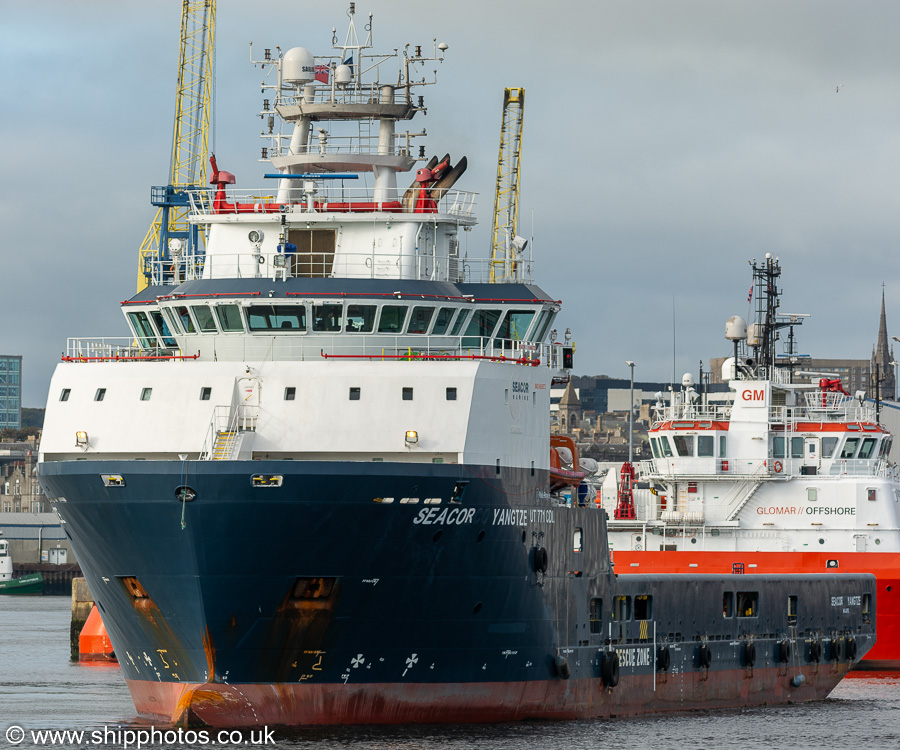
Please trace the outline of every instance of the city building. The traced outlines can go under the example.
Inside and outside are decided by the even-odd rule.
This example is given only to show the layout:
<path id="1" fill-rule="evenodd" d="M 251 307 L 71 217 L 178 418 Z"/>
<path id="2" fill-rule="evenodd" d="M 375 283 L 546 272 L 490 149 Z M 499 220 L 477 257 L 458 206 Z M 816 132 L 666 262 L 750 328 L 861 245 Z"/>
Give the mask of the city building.
<path id="1" fill-rule="evenodd" d="M 21 442 L 0 442 L 0 513 L 42 513 L 51 511 L 50 505 L 40 486 L 37 477 L 37 441 L 35 437 Z"/>
<path id="2" fill-rule="evenodd" d="M 21 355 L 0 355 L 0 429 L 9 428 L 19 429 L 21 425 L 21 391 L 22 359 Z"/>

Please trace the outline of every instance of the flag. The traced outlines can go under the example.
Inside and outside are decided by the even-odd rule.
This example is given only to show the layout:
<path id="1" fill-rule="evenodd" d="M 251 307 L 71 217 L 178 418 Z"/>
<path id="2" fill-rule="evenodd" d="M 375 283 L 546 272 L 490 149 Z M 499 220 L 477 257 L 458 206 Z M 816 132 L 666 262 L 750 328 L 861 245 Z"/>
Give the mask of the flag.
<path id="1" fill-rule="evenodd" d="M 751 302 L 753 293 L 753 287 L 752 284 L 749 292 L 748 295 L 748 304 Z"/>
<path id="2" fill-rule="evenodd" d="M 353 67 L 354 69 L 353 60 L 353 56 L 351 55 L 345 60 L 344 60 L 343 64 L 348 66 L 349 67 L 351 71 L 351 75 L 353 75 Z"/>
<path id="3" fill-rule="evenodd" d="M 315 67 L 315 80 L 324 83 L 329 83 L 329 79 L 330 67 L 324 64 L 316 64 Z"/>

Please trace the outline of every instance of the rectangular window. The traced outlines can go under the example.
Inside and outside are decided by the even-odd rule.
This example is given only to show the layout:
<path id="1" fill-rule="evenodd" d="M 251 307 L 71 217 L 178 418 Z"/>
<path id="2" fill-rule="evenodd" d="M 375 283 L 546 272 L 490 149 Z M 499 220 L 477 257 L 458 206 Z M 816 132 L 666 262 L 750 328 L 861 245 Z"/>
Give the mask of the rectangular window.
<path id="1" fill-rule="evenodd" d="M 758 617 L 758 592 L 737 592 L 737 613 L 739 618 L 754 617 Z"/>
<path id="2" fill-rule="evenodd" d="M 106 390 L 105 388 L 98 388 L 95 393 L 94 401 L 104 401 Z"/>
<path id="3" fill-rule="evenodd" d="M 457 387 L 446 387 L 446 400 L 453 401 L 457 400 Z"/>
<path id="4" fill-rule="evenodd" d="M 791 437 L 791 458 L 803 458 L 804 455 L 803 450 L 803 442 L 804 442 L 802 437 Z"/>
<path id="5" fill-rule="evenodd" d="M 196 333 L 193 321 L 186 306 L 179 306 L 175 308 L 175 313 L 185 333 L 190 334 Z"/>
<path id="6" fill-rule="evenodd" d="M 535 327 L 534 332 L 531 337 L 531 340 L 539 343 L 543 341 L 555 315 L 553 311 L 548 309 L 544 309 Z"/>
<path id="7" fill-rule="evenodd" d="M 221 304 L 216 307 L 216 312 L 220 327 L 225 332 L 243 332 L 244 329 L 239 306 L 234 304 Z"/>
<path id="8" fill-rule="evenodd" d="M 727 458 L 727 435 L 719 435 L 719 458 Z"/>
<path id="9" fill-rule="evenodd" d="M 672 452 L 667 436 L 660 436 L 660 446 L 663 453 L 664 457 L 672 457 Z"/>
<path id="10" fill-rule="evenodd" d="M 323 304 L 321 305 L 315 305 L 313 309 L 313 330 L 319 332 L 339 332 L 342 330 L 343 308 L 342 304 Z"/>
<path id="11" fill-rule="evenodd" d="M 68 401 L 71 391 L 72 390 L 68 388 L 63 388 L 60 394 L 59 401 Z"/>
<path id="12" fill-rule="evenodd" d="M 652 596 L 648 595 L 639 595 L 634 598 L 634 620 L 648 620 L 652 619 Z"/>
<path id="13" fill-rule="evenodd" d="M 403 329 L 408 309 L 407 306 L 386 305 L 382 307 L 378 325 L 378 333 L 399 334 Z"/>
<path id="14" fill-rule="evenodd" d="M 158 311 L 150 311 L 150 316 L 158 331 L 162 336 L 164 345 L 167 347 L 176 347 L 177 343 L 173 337 L 168 325 L 163 318 L 162 313 Z"/>
<path id="15" fill-rule="evenodd" d="M 677 435 L 673 436 L 674 445 L 679 456 L 684 457 L 693 456 L 693 436 Z"/>
<path id="16" fill-rule="evenodd" d="M 254 305 L 247 308 L 247 314 L 250 331 L 286 330 L 293 331 L 306 329 L 305 306 L 299 305 Z"/>
<path id="17" fill-rule="evenodd" d="M 774 436 L 772 442 L 772 456 L 775 458 L 785 458 L 785 438 L 782 436 Z"/>
<path id="18" fill-rule="evenodd" d="M 573 550 L 575 553 L 579 553 L 583 552 L 583 528 L 574 528 L 573 546 Z"/>
<path id="19" fill-rule="evenodd" d="M 151 397 L 152 393 L 152 387 L 144 387 L 141 392 L 140 401 L 149 401 Z"/>
<path id="20" fill-rule="evenodd" d="M 712 435 L 699 435 L 697 438 L 697 453 L 698 457 L 714 457 L 714 439 Z"/>
<path id="21" fill-rule="evenodd" d="M 156 336 L 149 319 L 144 311 L 127 313 L 129 320 L 142 348 L 153 348 L 157 346 Z"/>
<path id="22" fill-rule="evenodd" d="M 501 463 L 499 457 L 497 460 L 496 458 L 496 463 L 495 474 L 498 475 L 501 473 Z"/>
<path id="23" fill-rule="evenodd" d="M 613 602 L 613 619 L 622 622 L 627 621 L 631 619 L 631 596 L 615 596 Z"/>
<path id="24" fill-rule="evenodd" d="M 402 400 L 407 401 L 413 401 L 413 387 L 402 387 Z"/>
<path id="25" fill-rule="evenodd" d="M 417 306 L 413 307 L 408 326 L 407 333 L 412 334 L 423 334 L 427 333 L 434 311 L 433 307 Z"/>
<path id="26" fill-rule="evenodd" d="M 361 387 L 350 387 L 349 392 L 349 400 L 354 400 L 359 401 L 361 396 Z"/>
<path id="27" fill-rule="evenodd" d="M 354 333 L 370 333 L 373 331 L 376 312 L 376 305 L 361 305 L 349 304 L 346 310 L 346 322 L 345 327 L 347 332 Z"/>
<path id="28" fill-rule="evenodd" d="M 459 504 L 462 500 L 468 485 L 468 481 L 461 481 L 463 482 L 458 482 L 454 485 L 454 489 L 451 495 L 449 502 L 453 504 Z"/>
<path id="29" fill-rule="evenodd" d="M 166 307 L 162 309 L 162 310 L 166 318 L 169 322 L 169 326 L 171 330 L 177 333 L 182 333 L 184 332 L 180 324 L 180 318 L 177 316 L 172 308 Z"/>
<path id="30" fill-rule="evenodd" d="M 461 310 L 453 325 L 449 335 L 452 336 L 457 336 L 459 334 L 470 315 L 472 311 L 466 310 Z"/>
<path id="31" fill-rule="evenodd" d="M 650 440 L 652 452 L 654 458 L 661 458 L 660 450 L 658 445 L 657 438 L 653 437 Z"/>
<path id="32" fill-rule="evenodd" d="M 846 439 L 846 440 L 840 454 L 840 459 L 850 459 L 854 458 L 860 439 L 857 437 L 851 437 Z"/>
<path id="33" fill-rule="evenodd" d="M 867 459 L 871 458 L 874 452 L 877 441 L 877 439 L 872 437 L 868 437 L 863 439 L 858 456 L 859 459 Z"/>
<path id="34" fill-rule="evenodd" d="M 432 331 L 432 335 L 444 335 L 447 331 L 456 309 L 451 307 L 443 307 L 438 311 Z"/>
<path id="35" fill-rule="evenodd" d="M 876 501 L 877 497 L 876 489 L 872 488 L 867 488 L 867 501 Z"/>
<path id="36" fill-rule="evenodd" d="M 787 606 L 788 622 L 789 625 L 796 625 L 798 613 L 798 598 L 795 594 L 788 597 L 788 608 Z"/>
<path id="37" fill-rule="evenodd" d="M 506 314 L 497 333 L 497 337 L 502 339 L 517 340 L 524 340 L 527 332 L 536 313 L 530 310 L 509 310 Z"/>
<path id="38" fill-rule="evenodd" d="M 466 330 L 462 345 L 464 347 L 480 347 L 484 343 L 484 339 L 490 338 L 500 318 L 501 311 L 493 309 L 480 309 L 475 311 L 474 315 Z"/>
<path id="39" fill-rule="evenodd" d="M 812 502 L 817 500 L 817 488 L 807 487 L 807 500 Z"/>
<path id="40" fill-rule="evenodd" d="M 200 393 L 200 400 L 205 401 L 210 400 L 211 394 L 211 387 L 202 387 Z"/>
<path id="41" fill-rule="evenodd" d="M 296 387 L 285 387 L 284 394 L 284 400 L 289 401 L 295 400 L 296 392 Z"/>
<path id="42" fill-rule="evenodd" d="M 191 309 L 196 319 L 201 332 L 209 332 L 216 333 L 217 329 L 212 311 L 208 305 L 192 305 Z"/>
<path id="43" fill-rule="evenodd" d="M 734 614 L 734 596 L 732 591 L 723 592 L 723 607 L 722 609 L 724 618 L 731 618 Z"/>
<path id="44" fill-rule="evenodd" d="M 603 600 L 600 598 L 591 598 L 589 612 L 590 620 L 590 630 L 591 634 L 602 634 L 602 622 Z"/>

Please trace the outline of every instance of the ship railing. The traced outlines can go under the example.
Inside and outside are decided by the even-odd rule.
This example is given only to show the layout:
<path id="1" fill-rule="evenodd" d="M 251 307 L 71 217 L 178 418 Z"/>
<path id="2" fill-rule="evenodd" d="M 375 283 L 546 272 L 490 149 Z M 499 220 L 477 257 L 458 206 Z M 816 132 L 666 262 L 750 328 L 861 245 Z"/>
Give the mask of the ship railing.
<path id="1" fill-rule="evenodd" d="M 153 260 L 149 262 L 153 285 L 173 285 L 199 279 L 237 279 L 268 278 L 274 280 L 301 278 L 401 279 L 443 281 L 454 283 L 532 283 L 535 263 L 531 260 L 509 261 L 504 266 L 502 272 L 498 273 L 496 263 L 488 259 L 465 259 L 454 256 L 376 252 L 364 253 L 349 253 L 340 250 L 336 253 L 302 252 L 286 254 L 275 252 L 254 252 L 189 256 L 173 260 Z"/>
<path id="2" fill-rule="evenodd" d="M 154 346 L 145 346 L 133 338 L 127 337 L 103 337 L 89 339 L 67 338 L 66 352 L 62 357 L 62 361 L 71 362 L 147 361 L 196 359 L 198 355 L 185 355 L 176 348 L 162 348 Z"/>
<path id="3" fill-rule="evenodd" d="M 385 92 L 382 84 L 378 82 L 367 83 L 345 87 L 341 86 L 319 85 L 306 88 L 300 96 L 286 96 L 282 95 L 276 103 L 276 107 L 280 105 L 294 106 L 305 103 L 314 104 L 361 105 L 389 104 L 400 105 L 408 103 L 407 92 L 405 88 L 401 86 L 395 87 L 390 100 L 385 100 Z"/>
<path id="4" fill-rule="evenodd" d="M 315 139 L 303 146 L 290 145 L 292 133 L 285 133 L 278 136 L 279 150 L 270 152 L 270 157 L 282 157 L 300 155 L 314 155 L 318 156 L 337 155 L 387 156 L 412 156 L 410 146 L 400 134 L 395 135 L 396 146 L 387 149 L 381 142 L 377 132 L 371 135 L 351 136 L 341 136 L 329 135 L 324 144 Z"/>
<path id="5" fill-rule="evenodd" d="M 211 460 L 215 458 L 225 459 L 232 458 L 234 450 L 240 438 L 242 432 L 255 431 L 259 408 L 253 405 L 240 404 L 236 406 L 226 406 L 218 405 L 214 407 L 204 443 L 200 455 L 200 460 Z"/>
<path id="6" fill-rule="evenodd" d="M 888 476 L 892 470 L 885 458 L 857 459 L 823 459 L 820 464 L 801 458 L 770 457 L 764 459 L 733 457 L 723 458 L 701 457 L 667 457 L 641 461 L 641 475 L 650 479 L 670 480 L 676 478 L 686 481 L 695 480 L 725 479 L 740 480 L 744 482 L 784 480 L 799 476 L 839 477 L 844 476 Z M 742 493 L 739 486 L 732 494 L 736 497 Z"/>
<path id="7" fill-rule="evenodd" d="M 240 214 L 247 215 L 272 213 L 303 214 L 312 221 L 312 216 L 338 214 L 369 214 L 378 212 L 422 216 L 423 220 L 440 215 L 455 217 L 462 219 L 474 219 L 478 194 L 470 191 L 450 190 L 440 190 L 432 207 L 427 212 L 415 211 L 415 202 L 405 206 L 400 204 L 404 193 L 403 189 L 398 190 L 395 200 L 376 199 L 374 187 L 344 187 L 333 180 L 317 182 L 315 193 L 308 196 L 302 181 L 298 180 L 297 186 L 289 188 L 289 201 L 276 204 L 276 198 L 271 189 L 255 190 L 225 189 L 225 200 L 216 204 L 216 189 L 198 189 L 187 191 L 193 221 L 203 223 L 204 216 L 215 215 Z M 313 199 L 315 211 L 310 212 L 307 205 L 309 196 Z"/>
<path id="8" fill-rule="evenodd" d="M 799 422 L 875 422 L 875 410 L 867 404 L 860 405 L 858 401 L 851 399 L 846 399 L 831 406 L 822 407 L 821 404 L 800 406 L 769 406 L 769 422 L 776 424 L 793 425 Z"/>
<path id="9" fill-rule="evenodd" d="M 655 411 L 653 428 L 657 428 L 660 424 L 668 422 L 691 422 L 696 423 L 703 422 L 726 421 L 730 420 L 731 410 L 731 405 L 711 405 L 680 404 L 673 406 L 667 405 Z"/>

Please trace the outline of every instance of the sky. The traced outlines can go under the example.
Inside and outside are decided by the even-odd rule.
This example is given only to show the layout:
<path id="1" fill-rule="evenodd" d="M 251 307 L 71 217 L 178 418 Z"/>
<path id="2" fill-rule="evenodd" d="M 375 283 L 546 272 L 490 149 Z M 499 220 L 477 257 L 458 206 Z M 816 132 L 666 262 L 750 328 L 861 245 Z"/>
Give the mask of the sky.
<path id="1" fill-rule="evenodd" d="M 469 169 L 456 188 L 478 192 L 480 226 L 464 236 L 469 257 L 488 256 L 503 88 L 520 85 L 526 92 L 518 233 L 532 237 L 536 281 L 552 298 L 564 300 L 558 330 L 571 329 L 576 345 L 575 374 L 628 378 L 627 359 L 635 362 L 635 380 L 668 382 L 731 350 L 723 329 L 730 315 L 748 316 L 749 260 L 773 253 L 782 264 L 783 311 L 812 314 L 799 332 L 800 352 L 823 358 L 867 358 L 875 344 L 883 288 L 890 332 L 899 334 L 900 156 L 900 4 L 892 1 L 776 0 L 618 0 L 500 1 L 357 0 L 358 25 L 373 11 L 376 50 L 441 41 L 450 45 L 434 86 L 425 88 L 428 116 L 414 119 L 410 129 L 428 128 L 428 152 L 468 157 Z M 118 303 L 134 294 L 139 246 L 154 215 L 148 188 L 167 183 L 173 126 L 181 5 L 178 0 L 33 0 L 4 4 L 0 33 L 0 144 L 0 252 L 0 353 L 24 355 L 23 406 L 41 407 L 66 339 L 128 335 Z M 306 46 L 316 53 L 329 49 L 332 26 L 343 39 L 348 2 L 267 0 L 264 4 L 217 0 L 215 148 L 220 167 L 236 174 L 239 188 L 261 187 L 267 165 L 259 162 L 260 70 L 250 64 L 249 48 Z"/>

